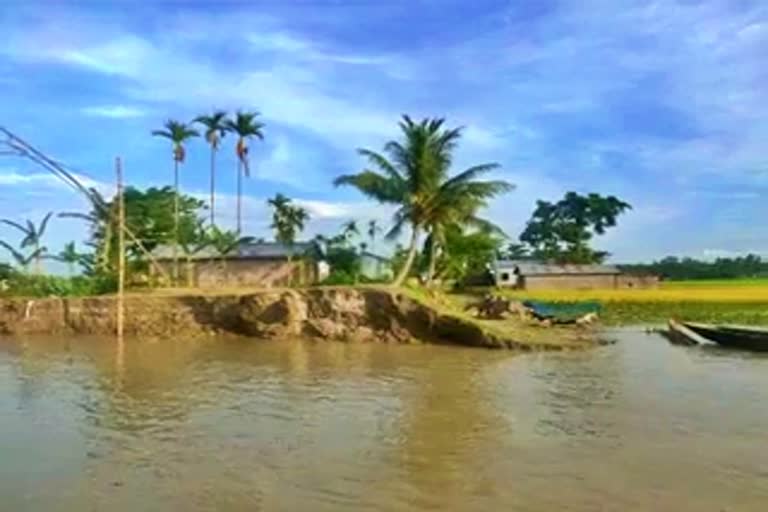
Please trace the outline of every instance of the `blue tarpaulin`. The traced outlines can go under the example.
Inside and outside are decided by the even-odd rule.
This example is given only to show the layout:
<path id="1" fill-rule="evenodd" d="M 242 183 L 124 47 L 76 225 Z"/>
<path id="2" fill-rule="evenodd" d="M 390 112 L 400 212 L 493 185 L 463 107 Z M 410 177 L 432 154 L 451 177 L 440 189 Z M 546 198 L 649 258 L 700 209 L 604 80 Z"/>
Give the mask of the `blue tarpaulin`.
<path id="1" fill-rule="evenodd" d="M 523 305 L 543 317 L 564 320 L 574 319 L 589 313 L 598 313 L 601 309 L 601 304 L 598 302 L 581 302 L 573 303 L 553 302 L 531 301 L 524 301 Z"/>

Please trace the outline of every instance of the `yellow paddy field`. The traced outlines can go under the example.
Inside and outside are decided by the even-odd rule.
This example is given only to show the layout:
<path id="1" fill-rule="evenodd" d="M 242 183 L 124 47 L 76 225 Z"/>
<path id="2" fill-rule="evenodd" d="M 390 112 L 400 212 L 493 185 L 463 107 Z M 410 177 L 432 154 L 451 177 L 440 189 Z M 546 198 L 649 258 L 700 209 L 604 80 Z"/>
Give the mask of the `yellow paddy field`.
<path id="1" fill-rule="evenodd" d="M 522 299 L 533 299 L 570 302 L 592 300 L 603 302 L 697 302 L 720 303 L 726 302 L 733 303 L 763 303 L 768 304 L 768 280 L 736 280 L 732 281 L 692 281 L 663 283 L 659 289 L 642 290 L 638 289 L 571 290 L 515 291 L 504 292 L 505 295 Z"/>
<path id="2" fill-rule="evenodd" d="M 601 316 L 606 324 L 615 325 L 660 324 L 671 318 L 694 321 L 735 324 L 768 325 L 768 280 L 724 280 L 720 281 L 695 281 L 663 283 L 660 288 L 649 290 L 628 289 L 624 290 L 583 290 L 503 291 L 504 295 L 521 300 L 533 300 L 570 303 L 592 301 L 601 303 Z"/>

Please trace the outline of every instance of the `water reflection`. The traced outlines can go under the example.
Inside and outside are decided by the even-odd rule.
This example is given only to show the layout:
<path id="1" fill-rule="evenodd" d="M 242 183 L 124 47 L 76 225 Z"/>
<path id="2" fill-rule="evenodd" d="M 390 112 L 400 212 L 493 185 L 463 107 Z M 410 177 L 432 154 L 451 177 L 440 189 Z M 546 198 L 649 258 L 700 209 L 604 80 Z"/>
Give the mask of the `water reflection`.
<path id="1" fill-rule="evenodd" d="M 437 347 L 415 347 L 293 342 L 263 343 L 240 339 L 146 343 L 127 340 L 122 354 L 111 340 L 0 340 L 0 493 L 8 510 L 411 510 L 761 510 L 768 497 L 766 456 L 760 451 L 768 418 L 768 358 L 706 349 L 683 349 L 632 331 L 620 331 L 620 344 L 587 353 L 528 355 Z"/>

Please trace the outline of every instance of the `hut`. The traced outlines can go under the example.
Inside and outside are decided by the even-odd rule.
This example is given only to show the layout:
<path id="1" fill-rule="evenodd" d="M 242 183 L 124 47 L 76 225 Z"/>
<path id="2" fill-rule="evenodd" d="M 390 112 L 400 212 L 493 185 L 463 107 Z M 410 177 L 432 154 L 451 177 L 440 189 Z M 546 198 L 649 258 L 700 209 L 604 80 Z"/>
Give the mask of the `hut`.
<path id="1" fill-rule="evenodd" d="M 253 242 L 241 244 L 225 255 L 218 254 L 214 249 L 209 247 L 191 255 L 184 254 L 180 248 L 178 254 L 180 278 L 189 285 L 202 287 L 221 286 L 244 287 L 262 287 L 267 288 L 292 285 L 303 285 L 312 284 L 322 279 L 327 271 L 327 265 L 322 259 L 319 247 L 314 242 L 300 242 L 290 245 L 273 242 Z M 173 275 L 173 252 L 171 246 L 159 246 L 152 253 L 156 261 L 168 275 Z M 157 274 L 159 269 L 153 268 L 152 273 Z"/>
<path id="2" fill-rule="evenodd" d="M 658 286 L 659 280 L 657 276 L 624 274 L 616 266 L 610 265 L 586 264 L 557 264 L 532 261 L 506 260 L 500 260 L 495 263 L 494 272 L 495 286 L 529 290 L 554 289 L 605 289 L 628 288 L 654 288 Z"/>

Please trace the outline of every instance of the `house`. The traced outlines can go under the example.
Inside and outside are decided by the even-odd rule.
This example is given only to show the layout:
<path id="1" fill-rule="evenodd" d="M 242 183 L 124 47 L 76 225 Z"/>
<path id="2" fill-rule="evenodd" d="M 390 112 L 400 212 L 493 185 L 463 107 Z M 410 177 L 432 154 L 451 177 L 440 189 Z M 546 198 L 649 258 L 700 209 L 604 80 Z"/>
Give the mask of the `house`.
<path id="1" fill-rule="evenodd" d="M 367 251 L 362 251 L 360 254 L 361 270 L 361 275 L 367 279 L 376 281 L 391 280 L 393 277 L 393 272 L 391 262 L 388 258 L 383 257 Z"/>
<path id="2" fill-rule="evenodd" d="M 529 290 L 552 289 L 607 289 L 630 288 L 657 288 L 659 281 L 658 276 L 646 275 L 634 275 L 622 273 L 618 268 L 612 265 L 584 264 L 580 265 L 572 264 L 556 264 L 533 261 L 511 260 L 497 260 L 494 266 L 494 278 L 496 286 Z"/>
<path id="3" fill-rule="evenodd" d="M 314 242 L 298 242 L 290 246 L 274 242 L 253 242 L 240 245 L 223 256 L 210 247 L 204 249 L 193 255 L 187 255 L 179 248 L 178 254 L 180 279 L 189 285 L 204 287 L 222 286 L 245 287 L 274 287 L 312 284 L 322 279 L 327 272 L 327 264 L 322 260 L 319 249 Z M 173 275 L 173 250 L 171 246 L 159 246 L 151 253 L 158 264 L 167 275 Z M 160 271 L 153 265 L 151 271 L 156 276 Z"/>

